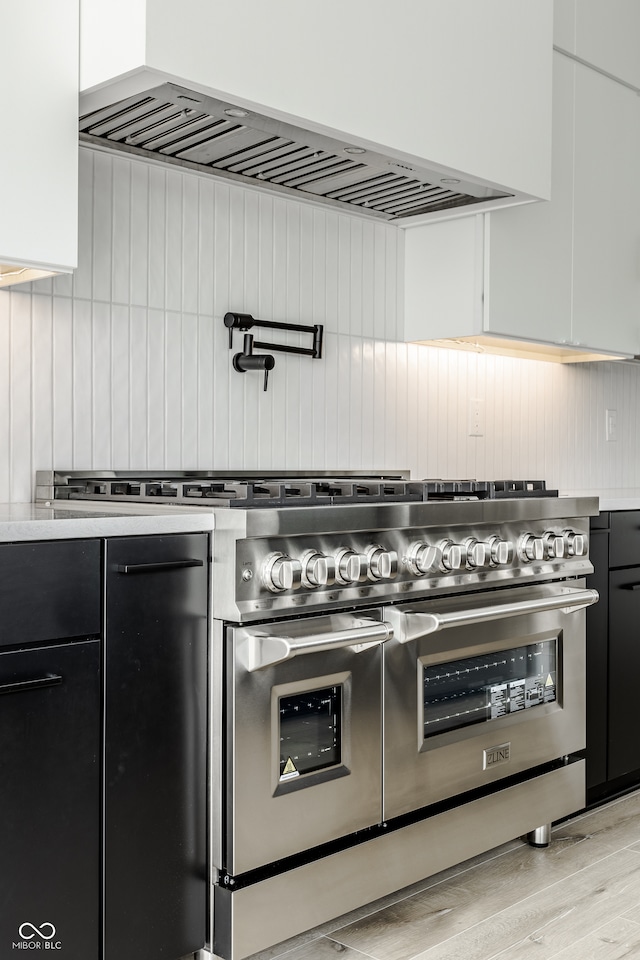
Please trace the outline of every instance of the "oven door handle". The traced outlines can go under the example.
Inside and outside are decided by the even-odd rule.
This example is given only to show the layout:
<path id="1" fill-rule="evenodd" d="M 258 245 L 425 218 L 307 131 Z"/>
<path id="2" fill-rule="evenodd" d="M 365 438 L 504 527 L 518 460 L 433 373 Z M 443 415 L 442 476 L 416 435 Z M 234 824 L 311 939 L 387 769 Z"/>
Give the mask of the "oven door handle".
<path id="1" fill-rule="evenodd" d="M 246 635 L 247 652 L 246 665 L 248 671 L 253 672 L 303 654 L 310 654 L 349 646 L 357 653 L 374 646 L 380 645 L 393 637 L 394 631 L 389 623 L 361 618 L 358 626 L 308 636 L 302 639 L 285 636 L 277 636 L 254 633 Z"/>
<path id="2" fill-rule="evenodd" d="M 582 590 L 569 590 L 564 593 L 545 598 L 500 604 L 448 613 L 431 613 L 410 611 L 403 614 L 404 628 L 397 638 L 401 643 L 406 643 L 419 637 L 450 627 L 471 625 L 498 619 L 554 610 L 561 610 L 566 613 L 571 613 L 598 602 L 600 596 L 596 590 L 586 589 Z"/>

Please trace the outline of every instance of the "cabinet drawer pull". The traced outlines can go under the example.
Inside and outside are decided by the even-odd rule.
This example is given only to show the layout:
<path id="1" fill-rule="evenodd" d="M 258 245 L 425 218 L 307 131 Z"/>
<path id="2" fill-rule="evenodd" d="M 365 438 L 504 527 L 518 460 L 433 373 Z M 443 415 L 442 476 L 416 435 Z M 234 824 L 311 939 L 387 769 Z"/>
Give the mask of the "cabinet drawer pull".
<path id="1" fill-rule="evenodd" d="M 63 676 L 50 674 L 42 677 L 38 677 L 23 681 L 19 681 L 2 684 L 0 684 L 0 695 L 4 694 L 17 693 L 35 689 L 38 689 L 59 684 L 63 682 Z"/>
<path id="2" fill-rule="evenodd" d="M 627 584 L 622 588 L 635 591 L 640 590 L 640 583 L 637 583 L 633 584 Z"/>
<path id="3" fill-rule="evenodd" d="M 126 574 L 149 573 L 162 572 L 177 569 L 192 567 L 199 567 L 204 566 L 204 561 L 197 559 L 180 560 L 150 563 L 128 564 L 118 565 L 116 568 L 119 573 Z"/>

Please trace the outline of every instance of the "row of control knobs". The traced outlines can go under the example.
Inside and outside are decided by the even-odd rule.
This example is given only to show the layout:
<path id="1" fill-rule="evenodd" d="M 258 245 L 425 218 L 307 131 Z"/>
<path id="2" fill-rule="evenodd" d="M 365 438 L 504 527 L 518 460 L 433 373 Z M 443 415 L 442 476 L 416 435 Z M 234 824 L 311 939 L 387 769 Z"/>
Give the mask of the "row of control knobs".
<path id="1" fill-rule="evenodd" d="M 423 541 L 414 541 L 401 561 L 409 572 L 418 578 L 434 571 L 444 573 L 465 570 L 475 571 L 511 565 L 515 552 L 522 563 L 587 555 L 587 543 L 584 535 L 566 529 L 561 535 L 548 531 L 540 537 L 528 533 L 521 536 L 516 545 L 495 535 L 484 542 L 471 537 L 460 543 L 445 539 L 433 544 Z M 361 582 L 391 580 L 398 574 L 399 558 L 397 551 L 388 550 L 377 544 L 372 544 L 363 554 L 349 548 L 341 548 L 335 555 L 329 556 L 313 549 L 305 551 L 299 560 L 279 552 L 271 553 L 263 563 L 261 573 L 262 583 L 273 593 L 303 587 L 312 589 L 334 584 L 351 585 Z"/>

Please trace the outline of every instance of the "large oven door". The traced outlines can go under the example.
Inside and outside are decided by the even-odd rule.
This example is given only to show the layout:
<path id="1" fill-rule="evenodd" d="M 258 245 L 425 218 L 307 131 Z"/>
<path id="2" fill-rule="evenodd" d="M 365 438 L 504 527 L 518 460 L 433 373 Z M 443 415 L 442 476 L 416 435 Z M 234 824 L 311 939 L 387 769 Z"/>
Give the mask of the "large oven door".
<path id="1" fill-rule="evenodd" d="M 399 605 L 384 614 L 394 627 L 395 637 L 385 648 L 384 739 L 384 814 L 386 820 L 488 785 L 585 748 L 585 607 L 599 599 L 595 591 L 584 589 L 584 580 L 570 583 L 511 588 L 460 598 Z"/>
<path id="2" fill-rule="evenodd" d="M 226 771 L 223 850 L 224 869 L 235 876 L 381 822 L 382 814 L 382 646 L 393 634 L 388 624 L 384 623 L 379 609 L 356 614 L 341 614 L 226 629 Z"/>

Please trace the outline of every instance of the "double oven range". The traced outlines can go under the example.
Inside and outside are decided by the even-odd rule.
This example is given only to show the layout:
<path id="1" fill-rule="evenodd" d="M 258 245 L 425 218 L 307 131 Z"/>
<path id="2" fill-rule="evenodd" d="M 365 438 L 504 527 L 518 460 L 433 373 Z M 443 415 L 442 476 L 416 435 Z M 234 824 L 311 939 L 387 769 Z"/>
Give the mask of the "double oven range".
<path id="1" fill-rule="evenodd" d="M 201 507 L 215 512 L 211 577 L 210 714 L 210 786 L 211 950 L 228 960 L 239 959 L 522 834 L 535 845 L 548 844 L 550 823 L 584 807 L 585 687 L 585 608 L 599 599 L 582 578 L 593 570 L 588 557 L 589 516 L 597 513 L 597 499 L 558 497 L 540 482 L 412 481 L 405 476 L 232 476 L 212 473 L 134 474 L 56 474 L 56 496 L 77 500 L 106 500 Z"/>

